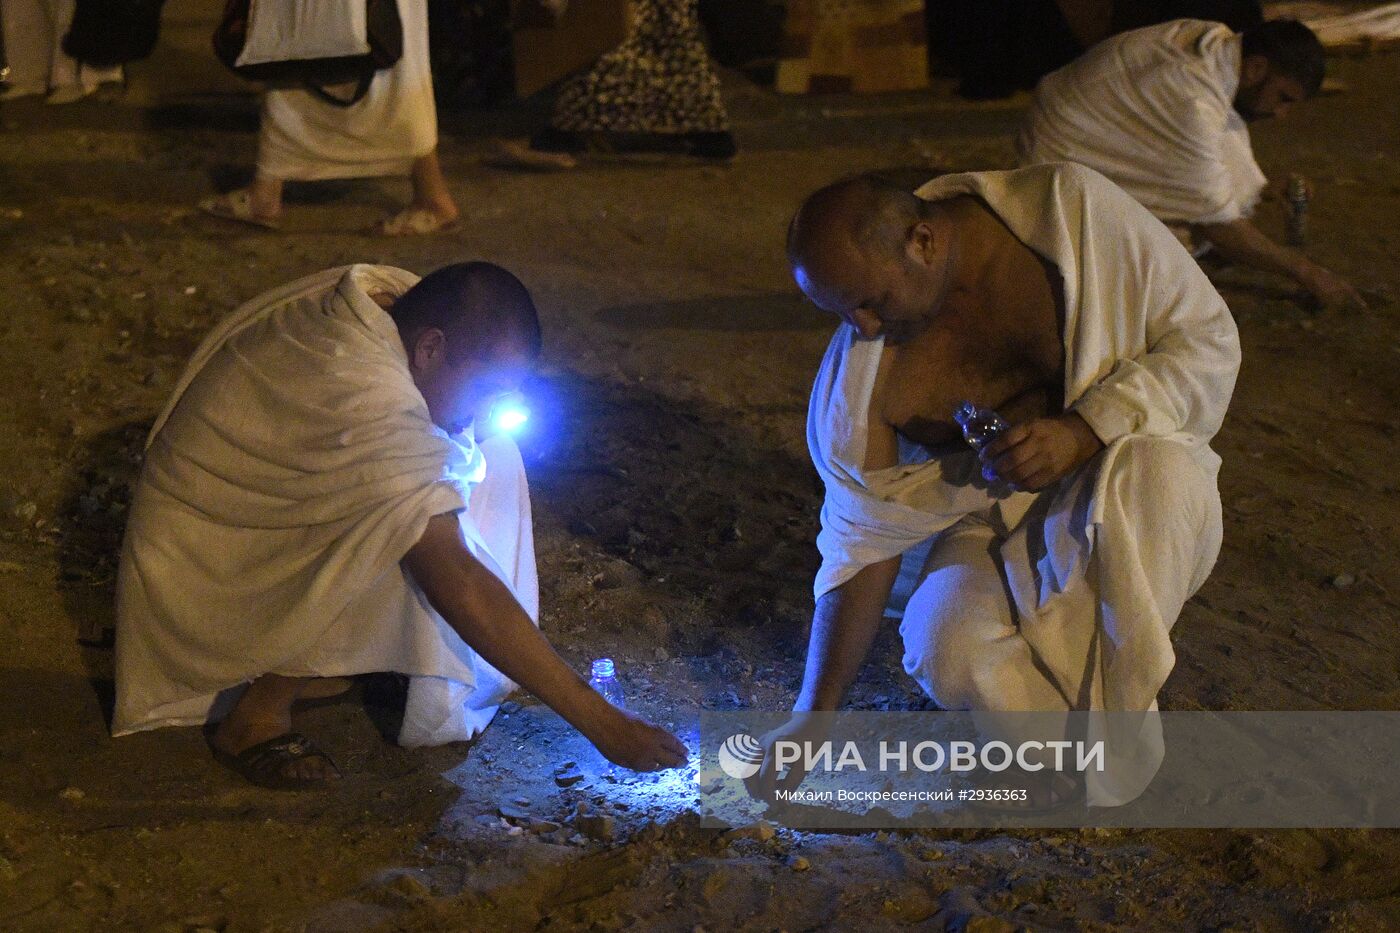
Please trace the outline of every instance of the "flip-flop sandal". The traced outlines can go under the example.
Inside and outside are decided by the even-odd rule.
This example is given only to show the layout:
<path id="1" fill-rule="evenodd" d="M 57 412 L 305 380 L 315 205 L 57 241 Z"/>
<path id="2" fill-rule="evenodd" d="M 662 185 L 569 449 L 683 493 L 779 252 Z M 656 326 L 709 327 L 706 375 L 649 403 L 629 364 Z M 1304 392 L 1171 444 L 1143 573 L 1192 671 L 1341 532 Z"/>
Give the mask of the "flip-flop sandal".
<path id="1" fill-rule="evenodd" d="M 420 236 L 453 232 L 459 227 L 459 219 L 447 221 L 427 208 L 407 208 L 381 222 L 374 231 L 379 235 L 391 237 Z"/>
<path id="2" fill-rule="evenodd" d="M 213 216 L 257 226 L 265 229 L 276 230 L 280 227 L 279 220 L 258 215 L 253 211 L 250 193 L 245 189 L 239 189 L 222 195 L 205 198 L 198 203 L 198 209 Z"/>
<path id="3" fill-rule="evenodd" d="M 214 755 L 216 761 L 238 774 L 250 783 L 263 788 L 278 790 L 304 790 L 324 787 L 332 780 L 340 777 L 341 773 L 333 761 L 304 735 L 293 731 L 252 746 L 236 754 L 215 750 Z M 297 761 L 319 757 L 329 765 L 334 777 L 307 779 L 286 775 L 286 766 Z"/>

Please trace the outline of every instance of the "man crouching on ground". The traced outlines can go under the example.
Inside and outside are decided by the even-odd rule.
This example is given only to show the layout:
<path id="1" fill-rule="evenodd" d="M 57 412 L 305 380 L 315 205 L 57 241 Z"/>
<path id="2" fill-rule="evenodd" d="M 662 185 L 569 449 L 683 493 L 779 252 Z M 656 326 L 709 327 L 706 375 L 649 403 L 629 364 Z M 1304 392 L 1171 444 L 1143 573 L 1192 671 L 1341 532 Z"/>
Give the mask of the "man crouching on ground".
<path id="1" fill-rule="evenodd" d="M 993 712 L 1150 711 L 1173 663 L 1169 629 L 1214 565 L 1222 534 L 1216 455 L 1208 445 L 1225 416 L 1241 358 L 1236 327 L 1223 301 L 1173 234 L 1126 194 L 1094 171 L 1065 162 L 1020 170 L 943 176 L 913 193 L 866 177 L 839 182 L 809 197 L 792 223 L 788 248 L 797 283 L 814 303 L 842 319 L 815 381 L 808 420 L 809 449 L 825 484 L 814 622 L 792 733 L 801 737 L 806 714 L 837 710 L 868 653 L 907 551 L 929 546 L 901 623 L 906 670 L 942 708 Z M 1131 800 L 1161 761 L 1160 732 L 1124 749 L 1132 764 L 1086 787 L 1091 805 Z M 962 441 L 951 414 L 963 400 L 998 409 L 1012 426 L 978 456 Z M 1020 809 L 1051 809 L 1078 796 L 1067 781 L 1044 783 Z M 764 794 L 779 786 L 771 753 L 755 784 Z M 791 770 L 781 786 L 794 787 L 803 774 Z M 984 482 L 983 466 L 1000 480 Z"/>
<path id="2" fill-rule="evenodd" d="M 500 267 L 479 262 L 448 266 L 423 278 L 393 267 L 357 265 L 314 274 L 256 298 L 232 313 L 201 345 L 152 430 L 122 549 L 118 581 L 115 736 L 165 726 L 219 723 L 211 739 L 217 758 L 255 784 L 284 788 L 313 787 L 340 776 L 329 756 L 291 728 L 291 705 L 323 679 L 390 670 L 411 677 L 400 743 L 413 747 L 468 739 L 482 731 L 517 682 L 563 716 L 615 763 L 642 771 L 684 762 L 686 748 L 669 733 L 609 704 L 562 661 L 536 627 L 538 593 L 528 492 L 520 452 L 507 436 L 483 437 L 473 429 L 495 400 L 517 388 L 541 350 L 534 302 L 518 279 Z"/>

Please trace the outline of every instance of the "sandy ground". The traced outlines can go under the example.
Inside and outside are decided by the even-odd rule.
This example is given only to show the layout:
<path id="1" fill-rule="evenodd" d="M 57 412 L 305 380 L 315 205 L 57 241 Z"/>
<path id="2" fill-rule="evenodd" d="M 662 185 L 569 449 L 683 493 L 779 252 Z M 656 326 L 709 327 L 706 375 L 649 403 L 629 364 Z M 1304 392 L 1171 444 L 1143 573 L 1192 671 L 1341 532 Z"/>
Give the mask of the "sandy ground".
<path id="1" fill-rule="evenodd" d="M 730 84 L 742 154 L 728 167 L 648 161 L 594 163 L 567 175 L 509 174 L 481 166 L 488 133 L 529 126 L 532 109 L 448 119 L 442 154 L 466 219 L 462 233 L 417 241 L 381 241 L 362 232 L 407 194 L 400 182 L 318 186 L 297 192 L 283 233 L 258 232 L 191 213 L 194 201 L 253 157 L 254 107 L 245 95 L 158 108 L 86 103 L 62 110 L 20 103 L 0 111 L 0 287 L 6 298 L 0 334 L 0 796 L 0 927 L 10 930 L 214 930 L 819 929 L 1368 931 L 1400 927 L 1400 835 L 1384 831 L 813 834 L 757 827 L 727 835 L 697 827 L 690 774 L 608 779 L 592 772 L 587 748 L 550 711 L 521 696 L 475 746 L 408 752 L 389 744 L 397 716 L 394 685 L 375 680 L 301 718 L 349 774 L 335 792 L 285 795 L 250 788 L 212 762 L 198 729 L 110 739 L 111 649 L 77 637 L 109 623 L 114 556 L 142 436 L 192 347 L 221 314 L 257 292 L 317 269 L 354 261 L 387 262 L 423 273 L 448 261 L 484 256 L 518 271 L 542 305 L 549 349 L 536 396 L 549 399 L 527 448 L 535 500 L 546 632 L 579 669 L 600 654 L 617 658 L 633 705 L 684 731 L 698 709 L 783 708 L 797 687 L 810 603 L 819 489 L 801 440 L 807 387 L 833 323 L 798 301 L 782 260 L 781 231 L 802 194 L 855 168 L 1004 167 L 1020 104 L 964 105 L 943 92 L 878 98 L 781 101 L 737 81 Z M 1164 709 L 1400 709 L 1397 456 L 1400 332 L 1392 299 L 1400 290 L 1399 54 L 1335 62 L 1350 92 L 1315 102 L 1255 135 L 1266 172 L 1302 171 L 1315 181 L 1313 253 L 1370 291 L 1370 312 L 1315 315 L 1284 282 L 1227 269 L 1215 273 L 1241 325 L 1246 363 L 1220 449 L 1227 534 L 1218 569 L 1175 628 L 1178 664 L 1162 698 Z M 891 626 L 851 701 L 858 708 L 919 708 L 924 701 L 902 673 Z M 552 776 L 571 759 L 590 775 L 563 789 Z M 1261 222 L 1278 231 L 1282 212 L 1271 204 Z"/>

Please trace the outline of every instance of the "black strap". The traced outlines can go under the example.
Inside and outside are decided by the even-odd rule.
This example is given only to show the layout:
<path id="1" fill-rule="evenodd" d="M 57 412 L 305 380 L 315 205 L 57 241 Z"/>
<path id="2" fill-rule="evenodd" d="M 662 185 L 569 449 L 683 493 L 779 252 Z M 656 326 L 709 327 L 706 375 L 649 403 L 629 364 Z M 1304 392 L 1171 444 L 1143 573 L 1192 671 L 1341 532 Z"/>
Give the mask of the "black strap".
<path id="1" fill-rule="evenodd" d="M 314 95 L 323 101 L 331 105 L 342 108 L 349 108 L 361 101 L 367 94 L 375 75 L 374 70 L 367 70 L 361 73 L 353 93 L 349 99 L 339 98 L 331 94 L 322 86 L 309 81 L 305 81 L 305 87 Z"/>

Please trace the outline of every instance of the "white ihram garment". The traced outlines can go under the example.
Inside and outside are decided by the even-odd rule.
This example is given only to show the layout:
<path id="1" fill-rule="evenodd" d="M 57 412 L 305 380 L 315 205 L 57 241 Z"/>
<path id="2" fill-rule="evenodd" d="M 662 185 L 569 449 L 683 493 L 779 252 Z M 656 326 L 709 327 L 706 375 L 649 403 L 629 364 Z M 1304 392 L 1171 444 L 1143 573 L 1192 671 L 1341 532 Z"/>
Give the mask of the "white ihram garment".
<path id="1" fill-rule="evenodd" d="M 449 437 L 432 423 L 392 319 L 368 296 L 374 291 L 402 295 L 418 278 L 398 268 L 360 265 L 321 272 L 260 296 L 235 311 L 201 345 L 152 430 L 123 545 L 118 579 L 117 698 L 113 734 L 220 719 L 245 683 L 265 673 L 328 677 L 376 671 L 398 671 L 412 677 L 400 743 L 411 746 L 467 739 L 483 729 L 513 685 L 469 648 L 428 603 L 399 562 L 437 514 L 457 512 L 471 552 L 507 584 L 532 619 L 539 611 L 528 494 L 520 453 L 509 439 L 495 437 L 477 446 L 469 436 Z"/>
<path id="2" fill-rule="evenodd" d="M 1246 125 L 1232 105 L 1240 78 L 1241 38 L 1221 24 L 1194 20 L 1178 20 L 1113 36 L 1041 80 L 1018 140 L 1020 165 L 1071 161 L 1093 168 L 1123 188 L 1158 218 L 1168 223 L 1207 224 L 1230 222 L 1251 215 L 1267 181 L 1254 159 Z"/>
<path id="3" fill-rule="evenodd" d="M 12 97 L 42 93 L 48 90 L 77 86 L 92 90 L 105 83 L 122 82 L 122 67 L 97 68 L 79 63 L 62 51 L 61 42 L 71 26 L 75 8 L 75 0 L 0 0 L 0 14 L 3 18 L 3 33 Z"/>
<path id="4" fill-rule="evenodd" d="M 903 616 L 907 668 L 933 696 L 946 706 L 987 710 L 1150 710 L 1174 660 L 1168 634 L 1184 602 L 1204 582 L 1219 549 L 1222 522 L 1215 480 L 1220 460 L 1208 445 L 1224 417 L 1241 359 L 1237 331 L 1225 303 L 1171 233 L 1119 189 L 1083 166 L 1060 164 L 937 178 L 916 193 L 932 201 L 967 193 L 979 197 L 1025 245 L 1056 266 L 1064 282 L 1065 404 L 1083 417 L 1108 448 L 1050 491 L 998 496 L 986 486 L 972 451 L 932 459 L 912 445 L 902 444 L 899 466 L 865 472 L 869 404 L 884 340 L 862 341 L 849 325 L 837 330 L 817 376 L 809 409 L 808 446 L 827 489 L 818 544 L 823 560 L 814 587 L 818 599 L 870 565 L 902 554 L 933 538 L 932 552 Z M 1161 760 L 1159 733 L 1123 753 L 1136 764 L 1090 780 L 1090 802 L 1107 806 L 1134 798 Z"/>
<path id="5" fill-rule="evenodd" d="M 377 72 L 365 97 L 349 108 L 337 107 L 302 89 L 270 90 L 264 94 L 256 165 L 260 174 L 283 180 L 309 180 L 408 175 L 414 160 L 433 152 L 437 144 L 437 125 L 429 60 L 426 0 L 397 0 L 403 28 L 403 57 L 391 68 Z"/>

